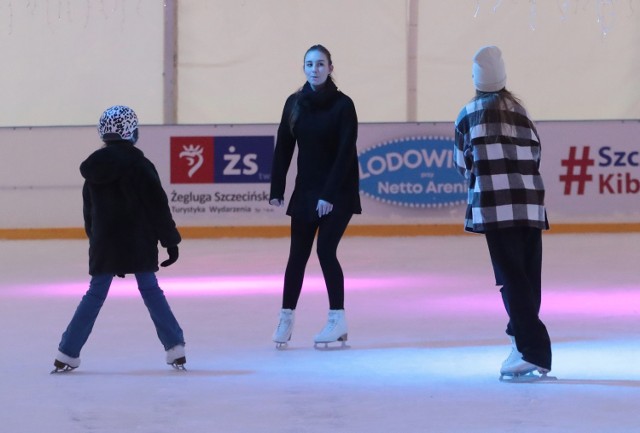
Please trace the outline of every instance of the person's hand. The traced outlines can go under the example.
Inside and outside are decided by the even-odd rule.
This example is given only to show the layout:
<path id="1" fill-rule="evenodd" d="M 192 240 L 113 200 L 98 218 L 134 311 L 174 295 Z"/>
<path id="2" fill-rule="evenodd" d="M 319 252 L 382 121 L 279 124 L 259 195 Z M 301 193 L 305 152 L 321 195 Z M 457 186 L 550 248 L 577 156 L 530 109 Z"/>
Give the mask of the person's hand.
<path id="1" fill-rule="evenodd" d="M 284 202 L 284 200 L 275 198 L 276 199 L 271 199 L 269 202 L 270 205 L 274 206 L 279 207 L 283 206 Z"/>
<path id="2" fill-rule="evenodd" d="M 322 217 L 328 214 L 332 211 L 333 207 L 334 206 L 330 203 L 324 200 L 320 199 L 318 202 L 316 210 L 317 210 L 319 217 Z"/>
<path id="3" fill-rule="evenodd" d="M 178 246 L 167 247 L 167 252 L 169 256 L 168 260 L 163 261 L 160 266 L 165 267 L 167 267 L 176 262 L 179 256 L 179 251 Z"/>

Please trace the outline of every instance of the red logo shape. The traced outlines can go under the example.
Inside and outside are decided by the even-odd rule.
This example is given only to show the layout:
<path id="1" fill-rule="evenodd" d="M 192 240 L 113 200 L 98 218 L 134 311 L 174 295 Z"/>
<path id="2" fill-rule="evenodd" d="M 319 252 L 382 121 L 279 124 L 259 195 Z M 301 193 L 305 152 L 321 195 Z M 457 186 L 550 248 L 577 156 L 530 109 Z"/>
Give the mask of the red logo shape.
<path id="1" fill-rule="evenodd" d="M 172 184 L 199 183 L 214 183 L 214 137 L 171 137 L 170 142 L 170 178 Z"/>
<path id="2" fill-rule="evenodd" d="M 586 146 L 582 148 L 582 157 L 577 156 L 577 146 L 571 146 L 569 150 L 569 158 L 561 160 L 561 165 L 566 168 L 566 174 L 560 175 L 559 180 L 564 183 L 564 195 L 571 195 L 572 190 L 572 186 L 575 182 L 577 186 L 577 195 L 584 195 L 586 182 L 592 182 L 593 176 L 588 173 L 588 168 L 595 165 L 595 161 L 589 157 L 590 147 Z"/>

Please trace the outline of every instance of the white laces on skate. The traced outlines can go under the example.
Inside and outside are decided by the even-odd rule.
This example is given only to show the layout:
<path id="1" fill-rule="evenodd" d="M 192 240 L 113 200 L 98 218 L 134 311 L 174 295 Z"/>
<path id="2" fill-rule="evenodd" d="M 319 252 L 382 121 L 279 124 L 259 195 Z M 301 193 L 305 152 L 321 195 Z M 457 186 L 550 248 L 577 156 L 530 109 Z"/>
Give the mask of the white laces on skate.
<path id="1" fill-rule="evenodd" d="M 281 319 L 278 324 L 277 328 L 277 332 L 282 332 L 288 330 L 288 329 L 291 325 L 291 319 Z"/>
<path id="2" fill-rule="evenodd" d="M 338 320 L 334 318 L 333 318 L 329 320 L 326 326 L 324 331 L 329 332 L 333 331 L 336 327 L 338 323 Z"/>
<path id="3" fill-rule="evenodd" d="M 503 361 L 501 370 L 508 366 L 517 362 L 522 359 L 522 355 L 516 348 L 512 348 L 511 352 L 507 358 Z"/>

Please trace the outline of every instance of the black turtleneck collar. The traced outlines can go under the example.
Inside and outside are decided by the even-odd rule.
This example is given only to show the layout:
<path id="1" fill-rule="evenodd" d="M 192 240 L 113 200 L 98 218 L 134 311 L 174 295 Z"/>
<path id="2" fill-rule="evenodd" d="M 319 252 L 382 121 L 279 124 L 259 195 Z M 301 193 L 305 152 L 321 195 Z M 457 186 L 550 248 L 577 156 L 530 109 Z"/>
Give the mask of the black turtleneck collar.
<path id="1" fill-rule="evenodd" d="M 309 82 L 306 82 L 300 92 L 300 104 L 302 107 L 317 108 L 321 108 L 329 105 L 334 101 L 338 94 L 338 89 L 334 82 L 329 77 L 322 88 L 314 91 Z"/>

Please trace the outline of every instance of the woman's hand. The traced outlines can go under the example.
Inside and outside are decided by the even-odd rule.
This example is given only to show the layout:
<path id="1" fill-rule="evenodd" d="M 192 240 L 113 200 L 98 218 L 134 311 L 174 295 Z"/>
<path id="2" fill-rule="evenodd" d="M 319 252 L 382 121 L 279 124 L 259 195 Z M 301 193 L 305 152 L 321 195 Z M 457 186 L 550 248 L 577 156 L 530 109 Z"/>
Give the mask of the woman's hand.
<path id="1" fill-rule="evenodd" d="M 321 199 L 318 202 L 316 210 L 317 210 L 319 217 L 322 217 L 328 214 L 332 211 L 333 207 L 334 206 L 330 203 Z"/>
<path id="2" fill-rule="evenodd" d="M 280 207 L 284 205 L 284 200 L 280 199 L 271 199 L 269 202 L 269 204 L 273 206 Z"/>

